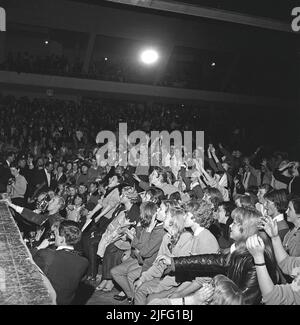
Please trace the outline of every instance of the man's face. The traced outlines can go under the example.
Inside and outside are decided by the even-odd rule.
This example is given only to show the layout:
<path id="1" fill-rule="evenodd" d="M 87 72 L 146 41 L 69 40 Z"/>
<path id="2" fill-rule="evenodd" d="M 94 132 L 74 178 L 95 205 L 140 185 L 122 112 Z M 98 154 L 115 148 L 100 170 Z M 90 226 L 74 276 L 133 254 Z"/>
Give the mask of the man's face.
<path id="1" fill-rule="evenodd" d="M 92 193 L 96 191 L 97 187 L 95 184 L 91 183 L 89 187 L 89 191 Z"/>
<path id="2" fill-rule="evenodd" d="M 82 198 L 79 196 L 77 196 L 74 201 L 75 205 L 80 206 L 82 203 Z"/>
<path id="3" fill-rule="evenodd" d="M 59 208 L 59 199 L 57 197 L 53 197 L 55 198 L 51 199 L 48 205 L 48 211 L 54 210 Z"/>
<path id="4" fill-rule="evenodd" d="M 49 164 L 46 168 L 49 173 L 51 173 L 52 172 L 54 167 L 53 164 Z"/>
<path id="5" fill-rule="evenodd" d="M 81 167 L 82 174 L 86 175 L 88 171 L 88 167 L 84 165 L 84 166 Z"/>
<path id="6" fill-rule="evenodd" d="M 277 211 L 275 204 L 275 203 L 267 199 L 266 199 L 264 203 L 264 207 L 266 210 L 268 216 L 273 217 L 274 215 L 274 218 Z"/>
<path id="7" fill-rule="evenodd" d="M 21 159 L 18 164 L 20 168 L 25 168 L 26 164 L 26 160 L 25 159 Z"/>
<path id="8" fill-rule="evenodd" d="M 259 189 L 257 195 L 259 203 L 264 204 L 264 195 L 266 194 L 266 190 L 264 189 Z"/>
<path id="9" fill-rule="evenodd" d="M 10 169 L 12 176 L 16 177 L 19 173 L 17 169 L 14 167 L 10 168 Z"/>
<path id="10" fill-rule="evenodd" d="M 42 167 L 44 164 L 43 159 L 41 158 L 39 159 L 38 159 L 37 163 L 38 167 Z"/>
<path id="11" fill-rule="evenodd" d="M 65 238 L 59 235 L 59 230 L 57 228 L 54 230 L 55 238 L 55 246 L 57 247 L 61 246 L 65 244 Z"/>
<path id="12" fill-rule="evenodd" d="M 69 190 L 69 192 L 71 196 L 75 196 L 76 192 L 76 189 L 72 187 L 70 187 Z"/>
<path id="13" fill-rule="evenodd" d="M 80 185 L 78 189 L 78 190 L 80 194 L 84 194 L 87 190 L 85 186 L 81 185 Z"/>

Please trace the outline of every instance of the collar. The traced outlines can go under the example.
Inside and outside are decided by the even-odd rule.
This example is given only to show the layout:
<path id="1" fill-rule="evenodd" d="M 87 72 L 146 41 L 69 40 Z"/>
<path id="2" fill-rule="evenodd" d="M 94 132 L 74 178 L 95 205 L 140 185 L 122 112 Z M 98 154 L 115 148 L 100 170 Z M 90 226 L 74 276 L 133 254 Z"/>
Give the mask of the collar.
<path id="1" fill-rule="evenodd" d="M 284 219 L 284 215 L 282 214 L 280 214 L 278 215 L 272 219 L 278 222 L 285 220 Z"/>
<path id="2" fill-rule="evenodd" d="M 63 250 L 74 250 L 74 247 L 70 246 L 65 245 L 67 246 L 62 245 L 62 246 L 57 247 L 56 251 Z"/>
<path id="3" fill-rule="evenodd" d="M 197 236 L 202 232 L 205 228 L 204 228 L 200 226 L 201 227 L 197 228 L 193 235 L 196 237 Z"/>
<path id="4" fill-rule="evenodd" d="M 236 246 L 234 242 L 230 247 L 230 251 L 231 255 L 236 249 Z"/>

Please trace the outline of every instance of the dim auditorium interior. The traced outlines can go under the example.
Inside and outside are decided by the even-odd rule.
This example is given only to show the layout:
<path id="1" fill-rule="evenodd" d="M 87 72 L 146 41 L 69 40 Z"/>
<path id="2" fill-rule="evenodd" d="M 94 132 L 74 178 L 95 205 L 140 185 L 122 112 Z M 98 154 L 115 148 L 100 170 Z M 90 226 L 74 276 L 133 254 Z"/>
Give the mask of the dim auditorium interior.
<path id="1" fill-rule="evenodd" d="M 0 0 L 0 7 L 4 9 L 6 29 L 0 33 L 0 305 L 112 305 L 116 306 L 221 305 L 300 305 L 300 174 L 299 92 L 300 34 L 292 30 L 293 12 L 297 1 L 283 1 L 159 0 Z M 167 144 L 163 134 L 170 136 Z M 143 133 L 144 138 L 133 137 Z"/>

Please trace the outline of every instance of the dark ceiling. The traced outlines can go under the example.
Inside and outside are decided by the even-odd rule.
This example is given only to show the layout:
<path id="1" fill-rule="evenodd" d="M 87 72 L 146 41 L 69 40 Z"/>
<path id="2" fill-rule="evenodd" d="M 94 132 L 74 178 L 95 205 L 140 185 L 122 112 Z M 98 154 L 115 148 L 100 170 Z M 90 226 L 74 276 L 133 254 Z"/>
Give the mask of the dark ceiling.
<path id="1" fill-rule="evenodd" d="M 295 0 L 250 0 L 246 1 L 236 0 L 178 0 L 175 1 L 171 0 L 163 0 L 165 1 L 191 4 L 197 6 L 201 6 L 220 9 L 233 11 L 251 15 L 275 19 L 287 22 L 291 20 L 291 10 L 295 7 L 300 6 L 299 1 Z M 105 5 L 114 6 L 111 2 L 103 0 L 69 0 L 73 1 L 91 4 L 96 5 Z"/>

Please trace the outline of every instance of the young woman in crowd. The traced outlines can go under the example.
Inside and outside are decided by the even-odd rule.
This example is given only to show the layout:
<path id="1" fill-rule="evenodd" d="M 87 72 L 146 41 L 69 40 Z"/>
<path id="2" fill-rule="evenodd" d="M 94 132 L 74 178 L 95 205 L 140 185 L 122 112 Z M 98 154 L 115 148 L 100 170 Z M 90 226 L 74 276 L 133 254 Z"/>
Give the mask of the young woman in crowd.
<path id="1" fill-rule="evenodd" d="M 208 228 L 213 221 L 213 214 L 211 205 L 202 200 L 191 212 L 186 212 L 179 210 L 170 209 L 165 220 L 165 229 L 169 232 L 165 236 L 160 249 L 159 254 L 165 252 L 171 256 L 184 256 L 205 253 L 217 253 L 219 250 L 219 246 L 216 239 L 207 228 Z M 141 277 L 135 287 L 141 286 L 135 294 L 136 303 L 139 304 L 146 298 L 144 294 L 158 293 L 159 296 L 166 296 L 171 292 L 176 290 L 179 284 L 175 282 L 175 278 L 171 276 L 167 276 L 157 282 L 158 273 L 162 275 L 161 265 L 155 265 L 146 272 L 142 273 Z M 181 218 L 184 218 L 183 227 L 191 229 L 191 232 L 185 232 L 184 229 L 179 232 L 174 231 L 173 224 L 178 221 L 180 226 Z M 175 238 L 174 244 L 171 242 Z"/>
<path id="2" fill-rule="evenodd" d="M 142 203 L 140 209 L 141 215 L 141 219 L 136 229 L 136 234 L 132 236 L 131 249 L 131 254 L 129 258 L 121 264 L 115 267 L 111 270 L 111 274 L 116 283 L 121 287 L 123 291 L 114 297 L 117 300 L 123 300 L 127 298 L 131 303 L 134 296 L 134 288 L 133 283 L 140 277 L 141 273 L 149 269 L 152 265 L 156 257 L 165 233 L 162 219 L 165 217 L 157 214 L 158 206 L 151 201 Z"/>
<path id="3" fill-rule="evenodd" d="M 259 233 L 263 239 L 265 244 L 264 253 L 268 270 L 274 283 L 278 283 L 279 279 L 279 275 L 277 271 L 275 259 L 270 242 L 267 236 L 259 231 L 259 227 L 261 220 L 261 216 L 255 209 L 237 208 L 232 212 L 233 223 L 231 225 L 231 231 L 230 236 L 236 243 L 232 245 L 230 254 L 208 254 L 192 256 L 170 258 L 169 256 L 158 256 L 157 261 L 171 266 L 170 270 L 174 271 L 176 282 L 193 281 L 191 287 L 184 290 L 181 294 L 184 298 L 199 289 L 203 283 L 202 277 L 213 277 L 219 274 L 224 274 L 236 284 L 243 293 L 245 304 L 261 304 L 261 294 L 258 283 L 256 269 L 251 255 L 246 248 L 246 240 L 251 236 Z"/>
<path id="4" fill-rule="evenodd" d="M 257 235 L 252 236 L 246 241 L 247 248 L 253 257 L 254 263 L 256 269 L 258 281 L 262 295 L 263 303 L 269 305 L 300 305 L 300 257 L 293 257 L 288 255 L 283 246 L 279 235 L 278 224 L 275 220 L 270 217 L 264 217 L 262 223 L 264 229 L 271 239 L 277 263 L 284 274 L 291 276 L 293 278 L 293 282 L 289 284 L 277 284 L 270 274 L 270 270 L 266 265 L 265 244 L 261 237 Z"/>
<path id="5" fill-rule="evenodd" d="M 244 305 L 244 300 L 242 291 L 238 287 L 234 282 L 227 277 L 221 274 L 217 275 L 212 279 L 203 284 L 201 288 L 197 290 L 194 294 L 186 297 L 178 298 L 163 298 L 161 299 L 157 298 L 150 301 L 147 305 L 162 305 L 160 306 L 169 305 Z"/>

